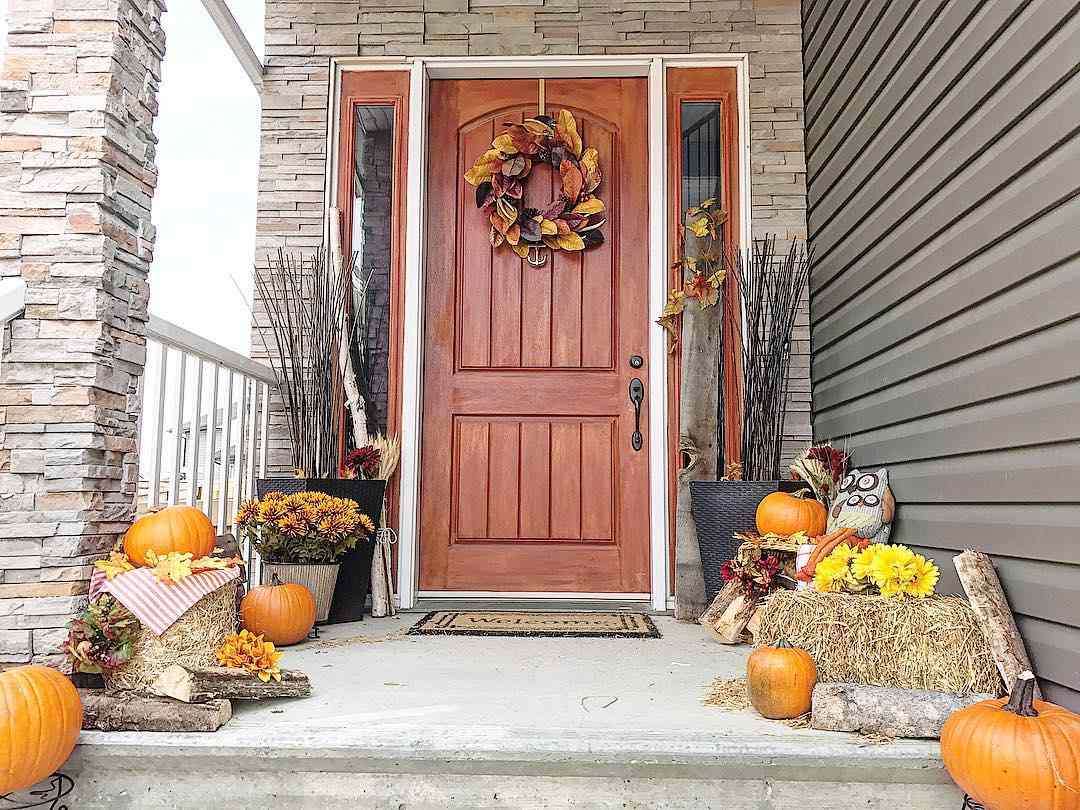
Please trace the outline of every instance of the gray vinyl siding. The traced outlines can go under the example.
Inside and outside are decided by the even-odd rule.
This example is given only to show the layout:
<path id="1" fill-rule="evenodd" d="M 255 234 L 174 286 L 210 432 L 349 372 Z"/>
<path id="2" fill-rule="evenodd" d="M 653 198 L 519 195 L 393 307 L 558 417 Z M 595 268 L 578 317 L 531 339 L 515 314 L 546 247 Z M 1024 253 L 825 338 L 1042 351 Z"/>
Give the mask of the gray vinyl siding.
<path id="1" fill-rule="evenodd" d="M 1048 698 L 1080 710 L 1080 105 L 1080 3 L 1075 0 L 910 0 L 803 0 L 809 238 L 816 257 L 810 284 L 814 436 L 847 445 L 859 467 L 887 466 L 899 509 L 894 540 L 929 552 L 942 567 L 944 590 L 959 589 L 950 557 L 966 547 L 992 554 Z"/>

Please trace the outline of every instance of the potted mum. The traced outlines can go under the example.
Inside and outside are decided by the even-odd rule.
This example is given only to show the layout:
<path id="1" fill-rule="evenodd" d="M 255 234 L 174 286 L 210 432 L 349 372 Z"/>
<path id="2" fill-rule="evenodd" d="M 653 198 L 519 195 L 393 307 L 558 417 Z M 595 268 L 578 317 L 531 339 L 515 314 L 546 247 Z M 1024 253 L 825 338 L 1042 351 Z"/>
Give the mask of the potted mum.
<path id="1" fill-rule="evenodd" d="M 350 552 L 356 551 L 366 559 L 366 569 L 370 571 L 374 545 L 375 524 L 371 517 L 363 512 L 354 500 L 331 496 L 321 492 L 306 491 L 292 493 L 270 492 L 256 500 L 247 501 L 239 508 L 236 521 L 262 559 L 262 576 L 264 583 L 276 575 L 279 581 L 304 585 L 313 593 L 316 603 L 316 620 L 323 623 L 329 618 L 342 560 Z"/>

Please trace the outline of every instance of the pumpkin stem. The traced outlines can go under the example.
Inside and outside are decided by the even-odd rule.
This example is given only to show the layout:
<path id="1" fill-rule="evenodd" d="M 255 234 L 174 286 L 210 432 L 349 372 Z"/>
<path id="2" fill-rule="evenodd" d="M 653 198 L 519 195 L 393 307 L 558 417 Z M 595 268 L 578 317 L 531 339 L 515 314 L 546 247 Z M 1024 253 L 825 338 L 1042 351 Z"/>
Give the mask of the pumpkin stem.
<path id="1" fill-rule="evenodd" d="M 275 586 L 279 586 L 282 584 L 277 573 L 273 572 L 271 576 L 271 585 Z"/>
<path id="2" fill-rule="evenodd" d="M 775 648 L 780 649 L 786 649 L 793 648 L 793 645 L 788 642 L 785 638 L 779 638 L 775 645 Z"/>
<path id="3" fill-rule="evenodd" d="M 1039 714 L 1034 705 L 1035 675 L 1028 670 L 1020 674 L 1014 684 L 1008 702 L 1004 705 L 1003 709 L 1023 717 L 1038 717 Z"/>

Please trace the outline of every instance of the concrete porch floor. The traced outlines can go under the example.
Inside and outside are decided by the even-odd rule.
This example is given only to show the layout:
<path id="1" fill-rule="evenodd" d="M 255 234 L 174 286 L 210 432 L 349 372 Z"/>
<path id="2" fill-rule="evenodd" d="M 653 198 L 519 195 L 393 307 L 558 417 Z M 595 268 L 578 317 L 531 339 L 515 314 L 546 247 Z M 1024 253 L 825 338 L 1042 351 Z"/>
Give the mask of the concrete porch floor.
<path id="1" fill-rule="evenodd" d="M 280 803 L 285 807 L 506 807 L 823 808 L 960 808 L 961 797 L 942 768 L 936 743 L 912 741 L 875 745 L 853 735 L 792 729 L 749 712 L 728 712 L 702 705 L 705 686 L 713 678 L 742 676 L 749 647 L 724 647 L 704 638 L 701 628 L 658 617 L 663 639 L 401 637 L 418 614 L 323 628 L 322 639 L 287 648 L 282 665 L 309 673 L 314 694 L 305 700 L 234 703 L 234 719 L 215 734 L 85 733 L 66 772 L 76 777 L 77 807 L 260 807 Z"/>

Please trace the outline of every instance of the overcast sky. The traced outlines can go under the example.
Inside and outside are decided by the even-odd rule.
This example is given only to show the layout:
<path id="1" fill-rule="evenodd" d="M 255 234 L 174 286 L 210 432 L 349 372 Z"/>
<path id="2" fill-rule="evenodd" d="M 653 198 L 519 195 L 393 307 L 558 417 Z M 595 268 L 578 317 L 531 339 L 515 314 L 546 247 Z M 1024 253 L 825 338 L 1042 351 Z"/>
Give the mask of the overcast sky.
<path id="1" fill-rule="evenodd" d="M 164 19 L 167 43 L 157 122 L 159 184 L 153 200 L 153 221 L 157 229 L 157 243 L 150 276 L 150 312 L 246 355 L 249 348 L 249 312 L 234 279 L 250 302 L 256 202 L 259 135 L 258 95 L 199 0 L 170 0 Z M 230 7 L 258 54 L 262 54 L 263 0 L 230 0 Z"/>

